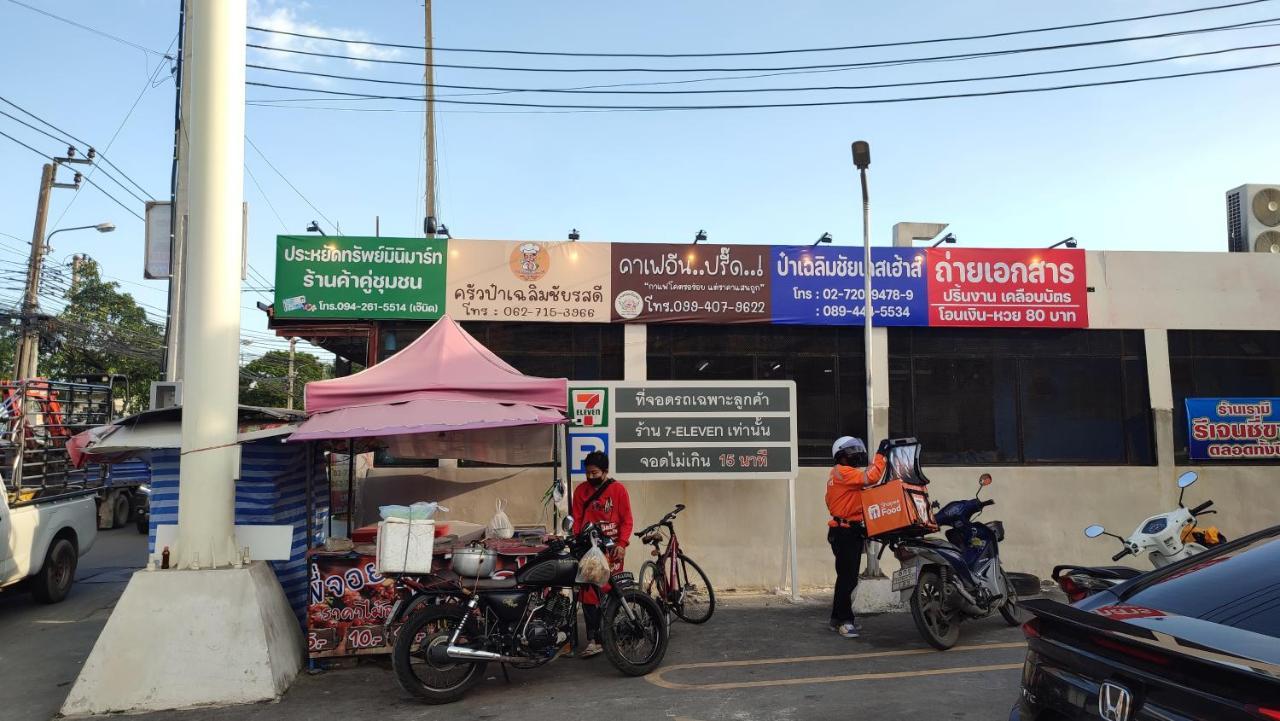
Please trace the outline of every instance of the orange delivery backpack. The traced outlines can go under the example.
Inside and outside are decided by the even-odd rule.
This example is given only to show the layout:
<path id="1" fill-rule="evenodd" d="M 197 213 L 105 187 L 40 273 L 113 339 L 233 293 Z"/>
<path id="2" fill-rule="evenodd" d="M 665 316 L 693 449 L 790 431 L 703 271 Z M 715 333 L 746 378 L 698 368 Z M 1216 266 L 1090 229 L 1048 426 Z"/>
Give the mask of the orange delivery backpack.
<path id="1" fill-rule="evenodd" d="M 887 462 L 887 480 L 862 492 L 865 525 L 869 539 L 887 535 L 910 536 L 921 536 L 938 531 L 926 489 L 929 481 L 922 472 L 919 461 L 921 445 L 916 438 L 890 439 Z"/>

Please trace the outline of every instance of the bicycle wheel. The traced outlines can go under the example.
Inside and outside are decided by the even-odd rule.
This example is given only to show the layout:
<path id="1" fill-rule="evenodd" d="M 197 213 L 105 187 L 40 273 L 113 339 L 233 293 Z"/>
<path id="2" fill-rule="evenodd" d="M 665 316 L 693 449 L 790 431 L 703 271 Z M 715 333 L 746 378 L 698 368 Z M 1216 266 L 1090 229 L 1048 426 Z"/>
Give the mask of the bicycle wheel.
<path id="1" fill-rule="evenodd" d="M 666 603 L 665 580 L 656 562 L 652 561 L 647 561 L 642 564 L 638 580 L 639 588 L 646 594 L 658 601 L 660 605 L 665 607 Z"/>
<path id="2" fill-rule="evenodd" d="M 673 603 L 672 609 L 679 618 L 691 624 L 699 624 L 707 622 L 711 617 L 715 608 L 715 600 L 714 591 L 708 578 L 699 566 L 685 555 L 681 554 L 678 559 L 679 563 L 679 579 L 681 583 Z"/>

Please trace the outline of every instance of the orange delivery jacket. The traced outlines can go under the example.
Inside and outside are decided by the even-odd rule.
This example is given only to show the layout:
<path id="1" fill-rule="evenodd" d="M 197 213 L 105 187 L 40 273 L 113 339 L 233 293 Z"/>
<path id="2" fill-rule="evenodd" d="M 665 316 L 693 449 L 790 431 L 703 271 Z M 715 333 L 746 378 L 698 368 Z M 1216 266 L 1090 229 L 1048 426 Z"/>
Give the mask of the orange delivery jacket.
<path id="1" fill-rule="evenodd" d="M 833 468 L 830 473 L 825 495 L 826 504 L 831 518 L 827 524 L 831 527 L 846 526 L 854 522 L 862 522 L 864 518 L 862 490 L 880 482 L 885 475 L 887 462 L 883 455 L 876 454 L 871 466 L 865 470 L 850 466 L 838 465 Z"/>

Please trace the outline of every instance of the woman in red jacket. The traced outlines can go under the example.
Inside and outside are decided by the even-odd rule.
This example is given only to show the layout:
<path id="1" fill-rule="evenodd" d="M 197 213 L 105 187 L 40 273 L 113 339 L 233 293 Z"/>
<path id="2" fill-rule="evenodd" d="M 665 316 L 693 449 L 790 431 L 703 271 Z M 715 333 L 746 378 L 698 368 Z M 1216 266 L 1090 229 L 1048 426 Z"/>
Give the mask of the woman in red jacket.
<path id="1" fill-rule="evenodd" d="M 588 482 L 581 484 L 575 489 L 572 497 L 571 514 L 574 519 L 574 534 L 579 533 L 588 523 L 594 523 L 603 535 L 611 539 L 616 544 L 611 552 L 611 575 L 622 571 L 626 547 L 633 531 L 633 521 L 628 493 L 622 483 L 608 477 L 609 460 L 607 455 L 599 450 L 586 455 L 584 466 Z M 580 658 L 589 658 L 603 651 L 599 643 L 600 622 L 599 599 L 594 588 L 585 588 L 580 597 L 586 622 L 587 646 L 580 653 Z"/>

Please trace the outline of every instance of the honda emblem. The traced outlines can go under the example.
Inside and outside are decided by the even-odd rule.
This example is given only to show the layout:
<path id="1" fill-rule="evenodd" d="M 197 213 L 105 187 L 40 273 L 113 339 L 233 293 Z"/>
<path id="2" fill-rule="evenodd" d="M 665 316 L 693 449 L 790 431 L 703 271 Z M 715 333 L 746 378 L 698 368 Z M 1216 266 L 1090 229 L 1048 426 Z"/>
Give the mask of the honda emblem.
<path id="1" fill-rule="evenodd" d="M 1132 696 L 1127 688 L 1110 682 L 1105 682 L 1100 689 L 1098 699 L 1098 710 L 1101 717 L 1105 721 L 1130 721 L 1132 713 Z"/>

